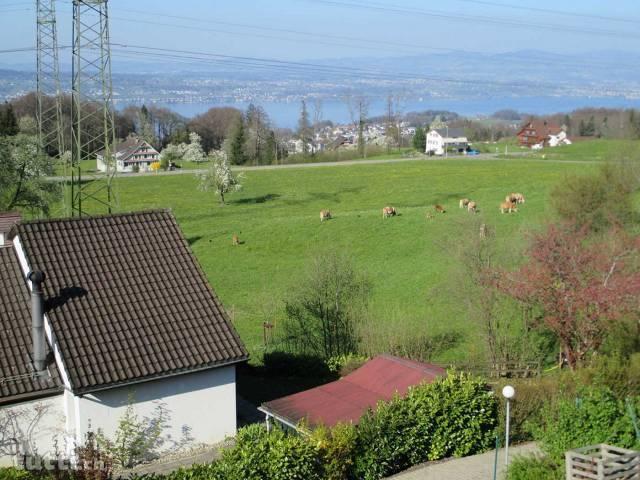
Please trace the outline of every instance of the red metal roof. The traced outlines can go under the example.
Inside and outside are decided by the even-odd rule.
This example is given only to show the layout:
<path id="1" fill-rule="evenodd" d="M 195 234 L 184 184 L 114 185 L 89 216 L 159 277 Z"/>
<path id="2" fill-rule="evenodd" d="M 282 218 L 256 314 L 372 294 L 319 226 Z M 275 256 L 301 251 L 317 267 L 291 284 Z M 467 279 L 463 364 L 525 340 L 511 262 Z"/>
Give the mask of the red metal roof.
<path id="1" fill-rule="evenodd" d="M 295 426 L 304 418 L 309 426 L 320 425 L 332 426 L 338 423 L 357 423 L 367 409 L 375 407 L 378 402 L 391 400 L 396 393 L 401 396 L 406 395 L 408 388 L 424 382 L 429 383 L 446 373 L 445 369 L 437 366 L 386 355 L 382 355 L 374 358 L 352 373 L 336 381 L 295 394 L 262 404 L 263 410 Z"/>

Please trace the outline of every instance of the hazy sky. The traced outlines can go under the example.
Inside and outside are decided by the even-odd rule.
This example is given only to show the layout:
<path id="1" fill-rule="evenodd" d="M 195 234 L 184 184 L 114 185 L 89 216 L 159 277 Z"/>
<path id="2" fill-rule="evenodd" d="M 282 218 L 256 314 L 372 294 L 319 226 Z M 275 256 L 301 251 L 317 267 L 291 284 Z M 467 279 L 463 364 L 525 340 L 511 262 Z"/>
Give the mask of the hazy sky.
<path id="1" fill-rule="evenodd" d="M 425 52 L 440 52 L 447 48 L 471 51 L 494 52 L 534 49 L 563 53 L 586 52 L 594 50 L 617 50 L 638 51 L 640 41 L 640 0 L 603 1 L 599 0 L 538 0 L 531 2 L 516 0 L 370 0 L 241 0 L 229 1 L 207 0 L 110 0 L 112 42 L 233 55 L 297 60 L 341 57 L 410 55 Z M 0 50 L 33 46 L 35 42 L 34 2 L 23 0 L 0 0 Z M 71 1 L 57 2 L 60 46 L 71 43 Z M 12 54 L 2 53 L 0 64 L 31 62 L 36 57 L 33 53 Z M 62 60 L 68 62 L 70 52 L 62 53 Z"/>

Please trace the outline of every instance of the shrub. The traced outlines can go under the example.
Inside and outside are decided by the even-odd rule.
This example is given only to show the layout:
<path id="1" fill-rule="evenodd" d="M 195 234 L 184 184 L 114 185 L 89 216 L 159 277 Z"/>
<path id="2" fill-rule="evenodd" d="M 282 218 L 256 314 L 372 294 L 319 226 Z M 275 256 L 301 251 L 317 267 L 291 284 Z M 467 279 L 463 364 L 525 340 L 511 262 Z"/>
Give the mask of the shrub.
<path id="1" fill-rule="evenodd" d="M 388 403 L 380 404 L 376 410 L 365 415 L 359 422 L 354 473 L 356 478 L 375 479 L 390 475 L 421 462 L 453 456 L 459 457 L 484 451 L 491 447 L 495 434 L 497 407 L 494 395 L 487 391 L 484 383 L 463 374 L 449 374 L 446 379 L 412 388 L 404 399 L 397 398 Z"/>
<path id="2" fill-rule="evenodd" d="M 269 432 L 261 425 L 252 425 L 239 430 L 236 439 L 236 444 L 233 448 L 223 451 L 222 458 L 207 471 L 208 476 L 200 478 L 211 478 L 223 480 L 267 479 L 282 480 L 307 479 L 312 480 L 321 478 L 321 465 L 318 453 L 314 446 L 305 438 L 297 435 L 288 434 L 277 428 Z"/>
<path id="3" fill-rule="evenodd" d="M 263 357 L 264 366 L 268 373 L 272 375 L 289 376 L 311 376 L 324 378 L 331 376 L 331 371 L 325 362 L 320 358 L 313 355 L 295 354 L 279 351 L 273 351 L 275 352 L 265 353 Z"/>
<path id="4" fill-rule="evenodd" d="M 507 478 L 509 480 L 564 480 L 565 476 L 564 469 L 559 467 L 552 461 L 545 457 L 533 456 L 528 456 L 524 457 L 516 457 L 510 462 Z"/>
<path id="5" fill-rule="evenodd" d="M 12 467 L 6 468 L 0 468 L 0 480 L 27 480 L 31 478 L 30 472 Z"/>
<path id="6" fill-rule="evenodd" d="M 592 387 L 582 387 L 578 392 L 578 397 L 574 399 L 563 399 L 554 406 L 548 404 L 542 411 L 542 424 L 534 428 L 534 436 L 541 444 L 543 450 L 549 455 L 550 459 L 560 465 L 563 461 L 565 452 L 572 449 L 600 443 L 608 443 L 624 448 L 632 448 L 640 446 L 640 442 L 636 438 L 633 423 L 627 412 L 627 407 L 624 400 L 616 398 L 612 391 L 606 387 Z M 637 412 L 640 402 L 637 396 L 633 401 Z"/>
<path id="7" fill-rule="evenodd" d="M 325 361 L 330 372 L 338 374 L 342 377 L 347 375 L 360 367 L 368 360 L 367 356 L 349 353 L 345 355 L 334 356 Z"/>
<path id="8" fill-rule="evenodd" d="M 341 480 L 347 478 L 348 473 L 352 470 L 354 463 L 355 444 L 357 436 L 357 428 L 350 424 L 339 424 L 330 429 L 321 426 L 315 429 L 312 433 L 311 440 L 316 446 L 320 455 L 324 468 L 324 477 L 328 480 Z"/>

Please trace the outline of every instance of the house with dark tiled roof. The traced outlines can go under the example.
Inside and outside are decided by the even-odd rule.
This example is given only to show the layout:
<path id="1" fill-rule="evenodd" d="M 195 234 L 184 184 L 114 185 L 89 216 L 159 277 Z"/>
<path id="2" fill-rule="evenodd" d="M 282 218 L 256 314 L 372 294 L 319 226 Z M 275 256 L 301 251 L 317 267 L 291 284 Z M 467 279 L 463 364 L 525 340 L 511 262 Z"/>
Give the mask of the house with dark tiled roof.
<path id="1" fill-rule="evenodd" d="M 135 136 L 130 136 L 124 141 L 116 144 L 115 151 L 116 170 L 121 173 L 138 171 L 143 172 L 150 171 L 152 163 L 159 162 L 159 152 L 152 146 L 144 140 Z M 104 159 L 104 151 L 100 151 L 97 156 L 97 169 L 102 172 L 106 171 L 107 166 Z"/>
<path id="2" fill-rule="evenodd" d="M 572 143 L 566 134 L 566 129 L 557 125 L 548 122 L 544 120 L 531 119 L 522 126 L 517 134 L 520 146 L 531 148 L 553 147 L 561 145 L 567 145 Z"/>
<path id="3" fill-rule="evenodd" d="M 45 453 L 53 448 L 53 438 L 58 437 L 58 446 L 81 442 L 88 431 L 101 429 L 107 437 L 113 436 L 125 410 L 131 405 L 139 418 L 152 418 L 161 406 L 168 420 L 163 435 L 167 447 L 188 438 L 191 443 L 213 444 L 236 431 L 235 368 L 249 356 L 223 307 L 198 264 L 172 214 L 166 210 L 85 218 L 23 222 L 11 230 L 12 245 L 0 248 L 0 419 L 9 412 L 43 411 L 30 438 L 18 427 L 16 435 L 0 435 L 0 461 L 15 453 Z M 33 421 L 26 413 L 23 422 Z"/>

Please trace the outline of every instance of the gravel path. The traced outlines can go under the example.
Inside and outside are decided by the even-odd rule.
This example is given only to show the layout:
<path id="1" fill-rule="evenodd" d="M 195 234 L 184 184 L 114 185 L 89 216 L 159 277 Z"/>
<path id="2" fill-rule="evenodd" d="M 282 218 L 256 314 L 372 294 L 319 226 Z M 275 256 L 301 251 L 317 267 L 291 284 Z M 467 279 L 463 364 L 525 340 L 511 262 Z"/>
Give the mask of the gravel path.
<path id="1" fill-rule="evenodd" d="M 492 480 L 495 456 L 495 450 L 483 454 L 457 459 L 452 459 L 439 462 L 434 462 L 423 464 L 389 478 L 395 480 Z M 517 455 L 523 455 L 539 453 L 539 449 L 534 442 L 510 447 L 509 452 L 510 459 Z M 498 479 L 503 480 L 505 471 L 504 460 L 504 449 L 499 449 L 498 454 Z"/>

